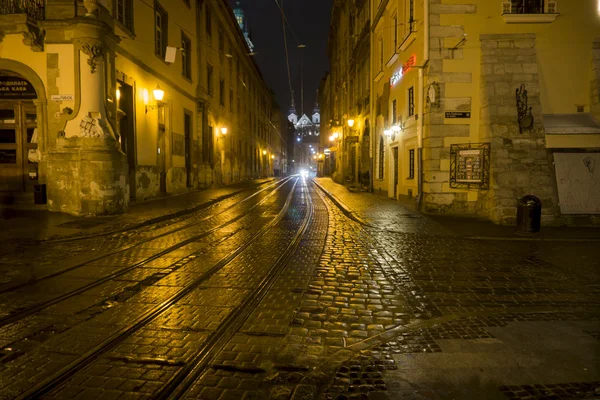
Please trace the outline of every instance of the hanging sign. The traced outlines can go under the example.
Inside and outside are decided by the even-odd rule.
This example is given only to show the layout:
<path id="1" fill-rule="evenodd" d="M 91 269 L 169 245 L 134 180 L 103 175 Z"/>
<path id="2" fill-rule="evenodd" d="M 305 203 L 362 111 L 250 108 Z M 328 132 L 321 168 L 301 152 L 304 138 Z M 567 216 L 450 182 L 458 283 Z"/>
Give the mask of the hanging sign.
<path id="1" fill-rule="evenodd" d="M 9 76 L 0 76 L 0 99 L 34 99 L 38 97 L 35 90 L 29 81 L 19 77 Z"/>

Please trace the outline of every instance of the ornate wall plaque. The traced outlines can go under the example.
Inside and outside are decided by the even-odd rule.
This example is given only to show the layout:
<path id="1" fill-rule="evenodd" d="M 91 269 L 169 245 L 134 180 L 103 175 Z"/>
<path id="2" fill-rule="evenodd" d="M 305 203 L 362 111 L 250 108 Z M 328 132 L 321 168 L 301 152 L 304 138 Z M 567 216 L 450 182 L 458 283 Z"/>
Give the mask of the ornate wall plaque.
<path id="1" fill-rule="evenodd" d="M 489 189 L 489 171 L 490 143 L 471 143 L 469 144 L 459 144 L 451 145 L 450 152 L 450 188 L 466 188 Z"/>

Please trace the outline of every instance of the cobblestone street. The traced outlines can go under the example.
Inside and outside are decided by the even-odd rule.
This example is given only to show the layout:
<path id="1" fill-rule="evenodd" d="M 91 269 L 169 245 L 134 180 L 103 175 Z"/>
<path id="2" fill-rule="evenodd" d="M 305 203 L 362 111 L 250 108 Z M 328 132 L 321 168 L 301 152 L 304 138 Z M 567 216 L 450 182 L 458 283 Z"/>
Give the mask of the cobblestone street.
<path id="1" fill-rule="evenodd" d="M 175 398 L 220 399 L 589 399 L 600 397 L 600 328 L 599 231 L 591 229 L 576 237 L 559 231 L 535 239 L 493 234 L 465 234 L 471 221 L 455 228 L 456 221 L 429 218 L 389 199 L 366 193 L 353 193 L 329 180 L 293 177 L 211 194 L 193 204 L 180 199 L 188 211 L 176 214 L 147 205 L 147 212 L 114 218 L 88 234 L 55 236 L 51 240 L 3 241 L 0 256 L 0 398 L 107 399 Z"/>

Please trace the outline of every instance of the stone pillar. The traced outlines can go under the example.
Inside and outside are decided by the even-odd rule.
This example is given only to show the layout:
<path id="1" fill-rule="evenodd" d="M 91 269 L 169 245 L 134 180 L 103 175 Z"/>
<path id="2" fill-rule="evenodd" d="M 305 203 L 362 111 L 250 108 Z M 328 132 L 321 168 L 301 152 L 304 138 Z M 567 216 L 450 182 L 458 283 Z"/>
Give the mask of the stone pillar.
<path id="1" fill-rule="evenodd" d="M 57 146 L 49 152 L 47 174 L 50 184 L 48 188 L 48 208 L 52 211 L 59 211 L 77 215 L 96 215 L 126 212 L 129 201 L 128 168 L 126 157 L 122 152 L 106 114 L 106 77 L 105 70 L 106 54 L 110 49 L 108 41 L 112 35 L 105 25 L 94 18 L 89 18 L 76 24 L 73 28 L 73 42 L 76 53 L 76 110 L 57 139 Z"/>
<path id="2" fill-rule="evenodd" d="M 490 189 L 485 197 L 480 195 L 481 209 L 489 210 L 489 217 L 493 222 L 506 225 L 514 225 L 516 220 L 516 210 L 517 202 L 523 195 L 534 195 L 542 201 L 542 223 L 547 225 L 556 222 L 559 214 L 558 199 L 552 165 L 546 148 L 540 97 L 540 87 L 536 54 L 536 34 L 507 34 L 481 35 L 481 83 L 480 136 L 482 141 L 491 142 L 490 173 L 491 178 Z M 528 102 L 533 118 L 533 126 L 520 130 L 517 117 L 516 91 L 522 84 L 527 91 Z"/>

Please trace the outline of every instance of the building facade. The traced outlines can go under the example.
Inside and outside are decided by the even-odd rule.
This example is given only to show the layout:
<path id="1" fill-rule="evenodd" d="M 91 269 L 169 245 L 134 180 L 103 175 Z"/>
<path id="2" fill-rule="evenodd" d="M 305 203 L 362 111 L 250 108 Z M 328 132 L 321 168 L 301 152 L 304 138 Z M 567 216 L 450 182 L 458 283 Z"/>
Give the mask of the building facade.
<path id="1" fill-rule="evenodd" d="M 75 2 L 62 0 L 27 0 L 0 7 L 0 152 L 0 196 L 7 202 L 20 200 L 30 202 L 35 185 L 46 185 L 48 210 L 81 215 L 125 212 L 129 202 L 272 174 L 274 153 L 282 153 L 281 142 L 274 142 L 272 96 L 249 52 L 245 38 L 227 1 L 169 1 L 113 0 Z"/>
<path id="2" fill-rule="evenodd" d="M 600 159 L 600 91 L 600 11 L 596 0 L 572 2 L 558 0 L 466 1 L 460 3 L 443 0 L 373 0 L 371 4 L 371 77 L 372 81 L 371 112 L 375 121 L 371 148 L 374 190 L 395 198 L 413 198 L 422 211 L 482 217 L 499 224 L 515 225 L 519 200 L 530 194 L 542 202 L 542 224 L 566 224 L 576 220 L 597 224 L 600 211 L 600 188 L 596 166 Z M 332 56 L 332 74 L 340 67 Z M 335 112 L 335 104 L 328 112 Z"/>
<path id="3" fill-rule="evenodd" d="M 321 106 L 328 119 L 323 121 L 321 145 L 327 156 L 324 161 L 328 164 L 329 172 L 336 182 L 342 182 L 357 186 L 368 185 L 371 174 L 370 145 L 371 138 L 370 131 L 371 120 L 370 98 L 370 73 L 371 35 L 370 2 L 366 0 L 340 1 L 335 0 L 333 6 L 329 36 L 328 53 L 331 64 L 331 70 L 322 85 L 321 98 Z"/>

